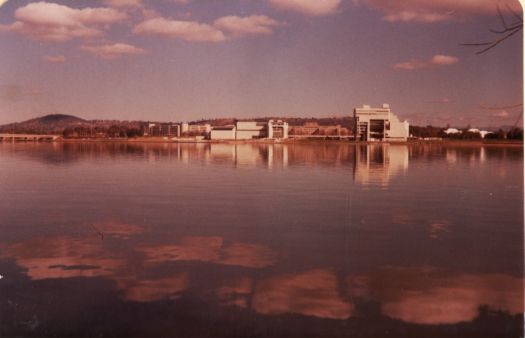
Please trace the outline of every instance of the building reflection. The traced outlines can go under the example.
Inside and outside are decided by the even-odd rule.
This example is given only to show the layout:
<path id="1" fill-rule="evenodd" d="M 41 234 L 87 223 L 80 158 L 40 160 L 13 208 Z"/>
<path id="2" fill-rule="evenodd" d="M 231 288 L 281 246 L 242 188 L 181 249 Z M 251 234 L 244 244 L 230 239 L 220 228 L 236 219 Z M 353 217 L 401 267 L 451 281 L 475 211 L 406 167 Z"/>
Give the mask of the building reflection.
<path id="1" fill-rule="evenodd" d="M 390 144 L 382 143 L 372 144 L 332 143 L 304 143 L 300 142 L 286 143 L 185 143 L 95 142 L 74 142 L 68 143 L 3 144 L 0 151 L 15 156 L 22 156 L 42 161 L 48 164 L 61 166 L 84 161 L 102 160 L 106 158 L 149 162 L 166 161 L 177 161 L 185 164 L 196 163 L 203 165 L 231 165 L 235 167 L 264 167 L 271 168 L 305 166 L 353 166 L 355 181 L 367 185 L 387 186 L 393 177 L 407 171 L 409 161 L 423 160 L 428 161 L 445 161 L 452 165 L 463 163 L 483 163 L 489 160 L 520 160 L 521 153 L 519 147 L 461 146 L 449 146 L 442 144 Z M 23 152 L 16 151 L 17 147 L 25 147 Z"/>
<path id="2" fill-rule="evenodd" d="M 374 144 L 368 144 L 366 145 L 360 145 L 356 146 L 354 165 L 354 180 L 359 183 L 365 185 L 374 185 L 384 187 L 388 186 L 392 178 L 398 175 L 403 174 L 407 171 L 409 162 L 409 156 L 408 147 L 404 145 Z"/>

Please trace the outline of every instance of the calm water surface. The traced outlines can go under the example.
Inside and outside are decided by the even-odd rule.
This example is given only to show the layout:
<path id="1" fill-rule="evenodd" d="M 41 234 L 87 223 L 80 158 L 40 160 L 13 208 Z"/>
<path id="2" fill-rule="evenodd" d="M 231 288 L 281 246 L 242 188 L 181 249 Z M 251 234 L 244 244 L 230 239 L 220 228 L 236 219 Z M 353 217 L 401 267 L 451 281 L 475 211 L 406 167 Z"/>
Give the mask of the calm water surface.
<path id="1" fill-rule="evenodd" d="M 431 145 L 380 145 L 358 146 L 346 144 L 287 145 L 70 143 L 0 144 L 0 294 L 0 336 L 300 336 L 399 337 L 521 337 L 523 328 L 523 148 Z"/>

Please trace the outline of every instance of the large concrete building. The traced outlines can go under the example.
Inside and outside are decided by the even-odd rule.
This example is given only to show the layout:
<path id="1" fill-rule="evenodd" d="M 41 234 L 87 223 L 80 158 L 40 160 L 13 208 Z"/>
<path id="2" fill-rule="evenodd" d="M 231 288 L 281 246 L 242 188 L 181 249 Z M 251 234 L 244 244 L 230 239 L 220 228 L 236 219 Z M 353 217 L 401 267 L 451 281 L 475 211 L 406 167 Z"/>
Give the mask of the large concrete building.
<path id="1" fill-rule="evenodd" d="M 365 141 L 406 141 L 409 135 L 409 123 L 406 121 L 401 122 L 396 115 L 392 113 L 388 104 L 383 104 L 382 108 L 372 108 L 367 105 L 354 109 L 354 116 L 355 124 L 354 133 L 356 140 Z"/>
<path id="2" fill-rule="evenodd" d="M 266 123 L 261 123 L 253 121 L 236 121 L 236 139 L 240 140 L 244 140 L 258 138 L 263 138 L 267 135 L 266 128 Z"/>
<path id="3" fill-rule="evenodd" d="M 273 120 L 269 120 L 267 124 L 267 135 L 266 137 L 270 139 L 287 139 L 288 137 L 288 132 L 289 126 L 287 122 L 284 122 L 280 120 L 275 121 Z"/>
<path id="4" fill-rule="evenodd" d="M 233 139 L 238 140 L 245 140 L 266 138 L 271 139 L 284 139 L 288 138 L 288 123 L 280 120 L 276 121 L 270 120 L 267 122 L 243 121 L 237 121 L 235 125 L 213 127 L 210 133 L 210 139 L 224 139 L 229 140 Z"/>
<path id="5" fill-rule="evenodd" d="M 235 140 L 236 138 L 236 126 L 232 125 L 227 125 L 229 126 L 221 126 L 213 127 L 211 130 L 210 135 L 210 139 L 215 140 Z"/>

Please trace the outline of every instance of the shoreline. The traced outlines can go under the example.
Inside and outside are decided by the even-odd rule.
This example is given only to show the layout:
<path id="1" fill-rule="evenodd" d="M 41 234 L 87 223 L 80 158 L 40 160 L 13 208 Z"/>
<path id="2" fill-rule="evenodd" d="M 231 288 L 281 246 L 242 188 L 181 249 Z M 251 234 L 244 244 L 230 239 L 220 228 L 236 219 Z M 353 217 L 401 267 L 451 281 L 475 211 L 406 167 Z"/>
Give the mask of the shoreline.
<path id="1" fill-rule="evenodd" d="M 51 141 L 46 141 L 18 140 L 14 143 L 33 143 L 38 142 L 61 143 L 145 143 L 168 144 L 341 144 L 366 145 L 373 144 L 416 145 L 440 144 L 450 146 L 506 146 L 523 147 L 524 143 L 523 140 L 452 140 L 448 139 L 436 140 L 418 140 L 396 141 L 376 141 L 368 142 L 343 139 L 293 139 L 293 138 L 282 140 L 256 139 L 252 140 L 216 140 L 194 139 L 165 139 L 162 137 L 140 137 L 136 138 L 62 138 Z M 12 143 L 12 141 L 3 141 L 2 143 Z"/>

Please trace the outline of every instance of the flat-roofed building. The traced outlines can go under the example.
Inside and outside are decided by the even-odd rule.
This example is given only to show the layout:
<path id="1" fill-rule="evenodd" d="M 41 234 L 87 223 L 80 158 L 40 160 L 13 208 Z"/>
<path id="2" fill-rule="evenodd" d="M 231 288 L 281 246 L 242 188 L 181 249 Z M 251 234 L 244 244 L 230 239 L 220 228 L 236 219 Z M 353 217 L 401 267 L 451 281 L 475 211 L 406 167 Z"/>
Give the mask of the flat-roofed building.
<path id="1" fill-rule="evenodd" d="M 267 136 L 266 124 L 253 121 L 236 121 L 236 139 L 241 140 L 252 139 L 263 138 Z"/>
<path id="2" fill-rule="evenodd" d="M 280 120 L 276 121 L 270 120 L 267 122 L 245 121 L 237 121 L 235 125 L 213 127 L 210 134 L 210 139 L 227 139 L 246 140 L 267 138 L 270 139 L 283 139 L 288 138 L 288 123 Z"/>
<path id="3" fill-rule="evenodd" d="M 287 139 L 288 137 L 288 131 L 289 127 L 288 123 L 281 120 L 273 121 L 275 120 L 269 120 L 267 126 L 267 138 L 272 139 Z"/>
<path id="4" fill-rule="evenodd" d="M 235 140 L 236 138 L 236 126 L 232 125 L 228 125 L 226 126 L 217 126 L 212 128 L 210 134 L 210 139 L 213 140 L 220 140 L 218 139 L 227 140 Z"/>
<path id="5" fill-rule="evenodd" d="M 388 104 L 383 104 L 382 108 L 372 108 L 368 105 L 354 109 L 354 118 L 355 122 L 354 133 L 356 140 L 365 141 L 406 141 L 409 135 L 409 123 L 406 121 L 401 122 L 396 115 L 392 113 Z"/>
<path id="6" fill-rule="evenodd" d="M 171 137 L 179 137 L 181 130 L 179 124 L 165 123 L 149 123 L 144 129 L 144 136 Z"/>

